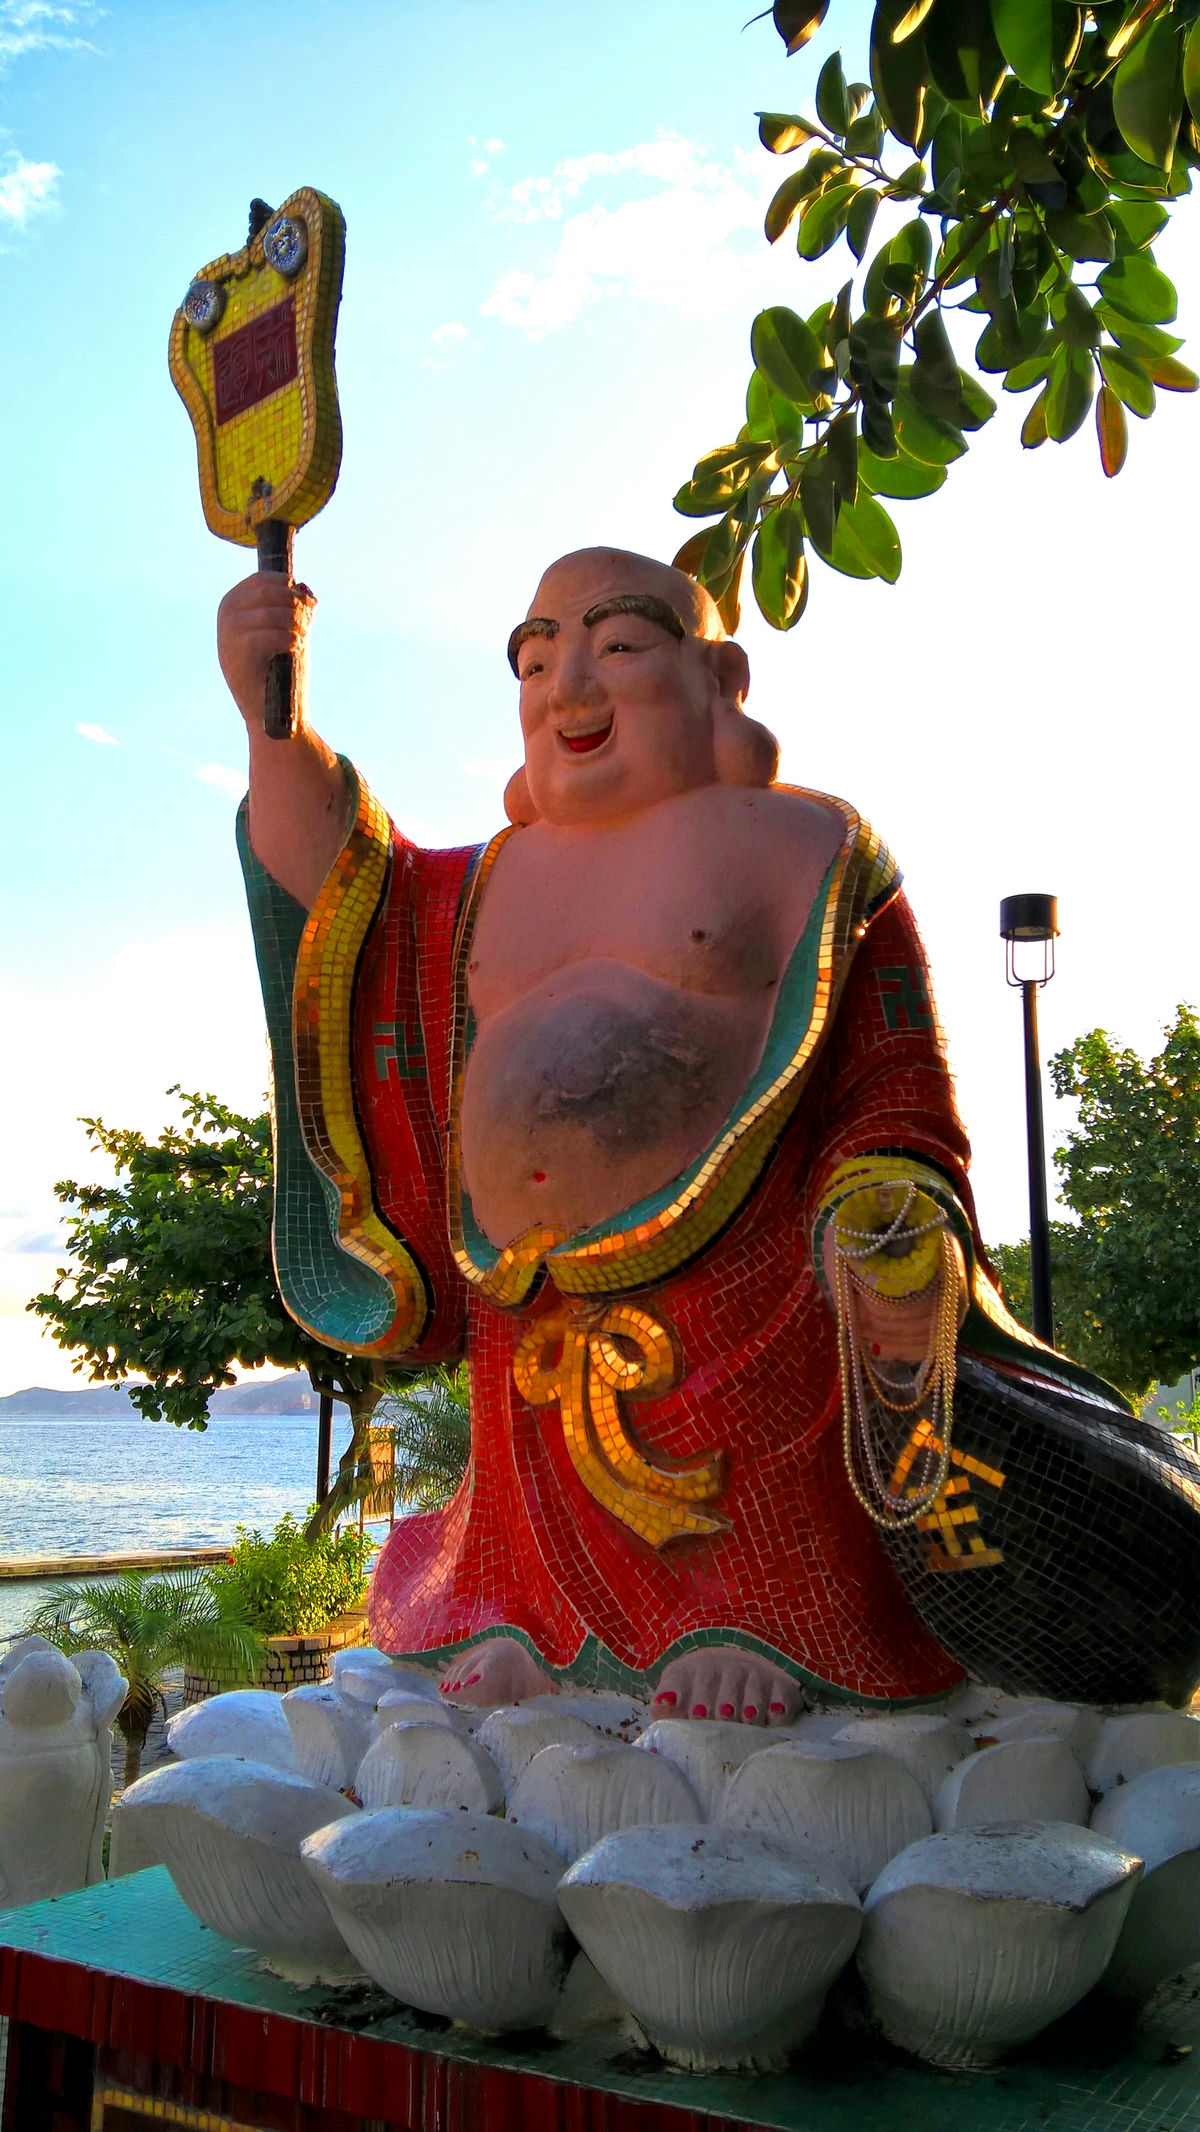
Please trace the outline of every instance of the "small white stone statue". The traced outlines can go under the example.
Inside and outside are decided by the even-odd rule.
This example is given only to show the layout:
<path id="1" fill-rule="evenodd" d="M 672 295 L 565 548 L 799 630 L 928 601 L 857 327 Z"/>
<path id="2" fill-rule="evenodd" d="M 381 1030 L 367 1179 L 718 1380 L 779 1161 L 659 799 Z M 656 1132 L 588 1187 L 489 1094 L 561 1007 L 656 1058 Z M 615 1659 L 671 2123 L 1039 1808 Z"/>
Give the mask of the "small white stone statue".
<path id="1" fill-rule="evenodd" d="M 1115 1712 L 1009 1697 L 973 1684 L 935 1712 L 886 1714 L 841 1707 L 769 1732 L 712 1721 L 657 1720 L 626 1698 L 575 1692 L 469 1713 L 449 1707 L 426 1675 L 356 1650 L 325 1686 L 274 1700 L 251 1691 L 217 1697 L 175 1722 L 170 1744 L 188 1759 L 131 1787 L 116 1819 L 123 1867 L 161 1859 L 196 1915 L 292 1976 L 362 1971 L 403 2002 L 489 2033 L 542 2025 L 610 2052 L 647 2042 L 685 2069 L 777 2067 L 813 2030 L 828 1990 L 856 1955 L 872 2019 L 891 2041 L 944 2067 L 982 2067 L 1046 2027 L 1094 1987 L 1136 2001 L 1200 1958 L 1200 1722 L 1166 1708 Z M 65 1662 L 25 1659 L 24 1723 Z M 569 1927 L 583 1948 L 568 1971 Z"/>
<path id="2" fill-rule="evenodd" d="M 111 1791 L 111 1723 L 126 1697 L 127 1683 L 108 1654 L 89 1650 L 70 1660 L 39 1636 L 31 1636 L 14 1643 L 0 1666 L 0 1905 L 7 1907 L 57 1896 L 103 1879 L 102 1846 L 106 1811 Z"/>

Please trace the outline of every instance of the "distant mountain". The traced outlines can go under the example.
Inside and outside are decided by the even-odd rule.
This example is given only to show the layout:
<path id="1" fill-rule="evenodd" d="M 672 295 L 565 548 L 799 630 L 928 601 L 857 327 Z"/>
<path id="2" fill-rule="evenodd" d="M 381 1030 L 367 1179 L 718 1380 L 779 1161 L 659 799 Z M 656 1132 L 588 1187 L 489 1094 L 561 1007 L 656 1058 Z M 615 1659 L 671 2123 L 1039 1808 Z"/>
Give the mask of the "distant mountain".
<path id="1" fill-rule="evenodd" d="M 46 1415 L 69 1416 L 102 1413 L 122 1417 L 134 1414 L 126 1385 L 98 1385 L 76 1390 L 31 1387 L 0 1397 L 0 1423 Z M 252 1417 L 317 1412 L 318 1400 L 305 1373 L 295 1372 L 269 1382 L 250 1381 L 217 1390 L 210 1402 L 209 1413 Z"/>

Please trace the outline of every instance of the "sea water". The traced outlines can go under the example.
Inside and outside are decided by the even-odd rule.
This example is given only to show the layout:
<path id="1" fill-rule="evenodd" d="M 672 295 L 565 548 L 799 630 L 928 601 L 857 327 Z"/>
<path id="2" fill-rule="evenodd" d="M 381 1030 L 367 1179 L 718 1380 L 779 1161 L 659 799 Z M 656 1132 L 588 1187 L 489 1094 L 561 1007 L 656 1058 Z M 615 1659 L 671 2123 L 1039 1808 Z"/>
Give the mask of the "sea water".
<path id="1" fill-rule="evenodd" d="M 31 1415 L 0 1424 L 0 1558 L 85 1555 L 211 1546 L 233 1541 L 239 1523 L 269 1533 L 287 1510 L 302 1518 L 316 1491 L 317 1415 L 305 1414 L 261 1416 L 215 1415 L 203 1433 L 130 1417 Z M 28 1613 L 55 1586 L 0 1582 L 0 1640 L 18 1633 Z M 334 1406 L 333 1465 L 350 1439 L 347 1408 Z"/>

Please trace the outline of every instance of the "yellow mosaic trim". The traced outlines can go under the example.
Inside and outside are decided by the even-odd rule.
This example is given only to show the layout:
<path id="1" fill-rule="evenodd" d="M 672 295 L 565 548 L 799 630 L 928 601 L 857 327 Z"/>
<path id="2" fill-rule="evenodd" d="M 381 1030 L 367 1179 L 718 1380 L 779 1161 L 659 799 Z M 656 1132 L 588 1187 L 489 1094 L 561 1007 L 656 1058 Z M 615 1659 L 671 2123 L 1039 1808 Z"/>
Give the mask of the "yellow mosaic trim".
<path id="1" fill-rule="evenodd" d="M 170 2132 L 254 2132 L 254 2128 L 242 2121 L 173 2101 L 142 2095 L 122 2087 L 97 2084 L 93 2093 L 89 2132 L 111 2132 L 114 2119 L 111 2113 L 141 2118 Z"/>
<path id="2" fill-rule="evenodd" d="M 262 232 L 236 253 L 212 260 L 196 278 L 221 285 L 226 306 L 217 326 L 207 335 L 191 325 L 180 307 L 172 323 L 168 358 L 171 378 L 187 408 L 196 436 L 201 497 L 207 525 L 218 537 L 253 547 L 258 524 L 270 517 L 298 527 L 319 512 L 332 494 L 339 473 L 342 439 L 334 364 L 334 334 L 342 281 L 345 225 L 336 202 L 305 186 L 290 195 L 272 217 L 289 216 L 306 224 L 309 254 L 298 274 L 286 279 L 263 258 Z M 215 347 L 288 299 L 295 303 L 297 377 L 223 422 L 216 421 Z"/>
<path id="3" fill-rule="evenodd" d="M 673 1334 L 647 1312 L 629 1305 L 552 1314 L 538 1320 L 521 1341 L 513 1360 L 513 1378 L 520 1395 L 534 1407 L 559 1402 L 566 1447 L 581 1481 L 597 1502 L 656 1549 L 680 1536 L 709 1534 L 726 1529 L 726 1519 L 689 1507 L 713 1500 L 723 1489 L 724 1459 L 718 1452 L 689 1467 L 662 1468 L 641 1455 L 628 1432 L 620 1405 L 621 1397 L 660 1395 L 678 1381 L 682 1361 Z"/>
<path id="4" fill-rule="evenodd" d="M 705 1247 L 744 1202 L 800 1095 L 846 973 L 850 952 L 864 932 L 863 914 L 896 876 L 895 862 L 876 834 L 846 802 L 790 785 L 778 788 L 837 809 L 846 828 L 827 892 L 818 953 L 818 969 L 808 1026 L 791 1058 L 772 1083 L 718 1138 L 697 1172 L 675 1200 L 650 1219 L 573 1246 L 566 1232 L 545 1228 L 529 1229 L 501 1252 L 491 1272 L 477 1265 L 463 1238 L 460 1124 L 467 1016 L 466 969 L 474 924 L 493 859 L 511 830 L 502 831 L 484 854 L 461 925 L 456 978 L 456 1017 L 451 1095 L 449 1212 L 452 1247 L 462 1275 L 497 1304 L 513 1308 L 526 1298 L 542 1265 L 548 1262 L 557 1288 L 564 1294 L 603 1296 L 660 1282 Z"/>
<path id="5" fill-rule="evenodd" d="M 424 1285 L 415 1261 L 377 1214 L 368 1158 L 360 1136 L 354 1104 L 352 994 L 360 954 L 386 890 L 392 846 L 390 819 L 360 780 L 350 832 L 310 912 L 297 957 L 293 997 L 293 1041 L 300 1128 L 308 1155 L 338 1192 L 337 1238 L 342 1249 L 383 1277 L 395 1298 L 395 1315 L 379 1339 L 352 1349 L 367 1356 L 401 1353 L 419 1338 L 428 1312 Z"/>

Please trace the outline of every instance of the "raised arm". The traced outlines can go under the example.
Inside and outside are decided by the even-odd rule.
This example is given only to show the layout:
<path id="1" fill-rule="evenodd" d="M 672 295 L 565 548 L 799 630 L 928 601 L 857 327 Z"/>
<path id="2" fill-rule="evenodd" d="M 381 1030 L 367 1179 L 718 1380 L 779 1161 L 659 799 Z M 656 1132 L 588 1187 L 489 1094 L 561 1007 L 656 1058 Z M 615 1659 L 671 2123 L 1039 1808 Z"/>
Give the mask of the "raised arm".
<path id="1" fill-rule="evenodd" d="M 218 653 L 223 675 L 246 723 L 249 743 L 249 835 L 256 857 L 282 888 L 309 909 L 344 841 L 348 806 L 346 781 L 335 754 L 307 723 L 307 636 L 316 601 L 306 586 L 290 584 L 284 576 L 261 571 L 234 586 L 223 598 L 218 613 Z M 267 668 L 273 655 L 291 651 L 299 679 L 300 713 L 295 734 L 288 740 L 268 739 L 263 728 Z"/>

